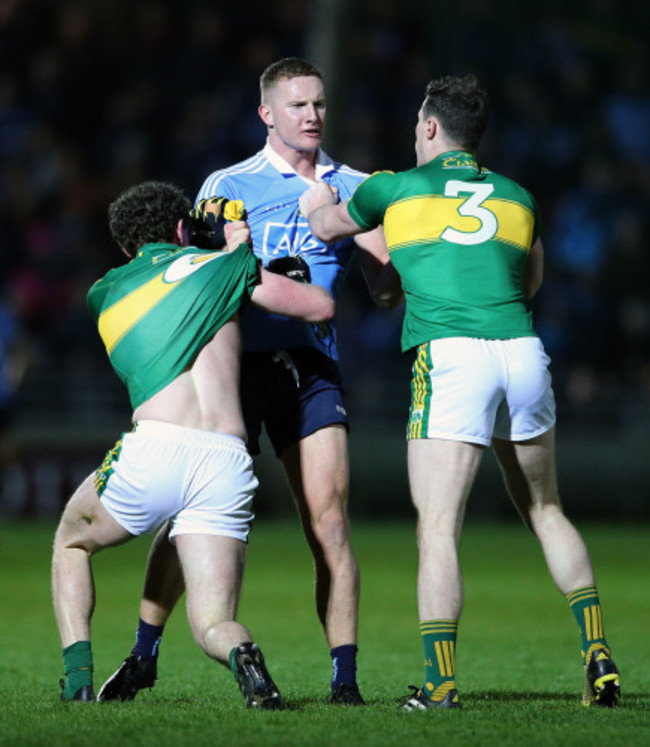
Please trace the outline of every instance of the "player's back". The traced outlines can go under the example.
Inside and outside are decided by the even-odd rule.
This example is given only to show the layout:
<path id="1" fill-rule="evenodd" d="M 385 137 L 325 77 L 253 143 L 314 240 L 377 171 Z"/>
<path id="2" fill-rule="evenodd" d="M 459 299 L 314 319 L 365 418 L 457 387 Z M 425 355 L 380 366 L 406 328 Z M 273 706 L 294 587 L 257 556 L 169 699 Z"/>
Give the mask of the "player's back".
<path id="1" fill-rule="evenodd" d="M 154 242 L 140 248 L 136 257 L 126 264 L 111 270 L 92 286 L 88 294 L 88 303 L 114 369 L 128 389 L 134 409 L 159 391 L 189 367 L 202 349 L 241 306 L 242 302 L 249 297 L 258 280 L 256 262 L 244 244 L 233 252 L 215 252 Z"/>
<path id="2" fill-rule="evenodd" d="M 531 317 L 523 296 L 523 279 L 528 253 L 537 235 L 538 217 L 535 201 L 527 191 L 508 178 L 481 168 L 470 153 L 454 152 L 439 157 L 408 172 L 375 174 L 360 187 L 353 201 L 353 209 L 370 224 L 382 215 L 387 244 L 393 264 L 401 276 L 407 302 L 403 341 L 406 348 L 440 337 L 465 336 L 500 339 L 534 334 Z"/>

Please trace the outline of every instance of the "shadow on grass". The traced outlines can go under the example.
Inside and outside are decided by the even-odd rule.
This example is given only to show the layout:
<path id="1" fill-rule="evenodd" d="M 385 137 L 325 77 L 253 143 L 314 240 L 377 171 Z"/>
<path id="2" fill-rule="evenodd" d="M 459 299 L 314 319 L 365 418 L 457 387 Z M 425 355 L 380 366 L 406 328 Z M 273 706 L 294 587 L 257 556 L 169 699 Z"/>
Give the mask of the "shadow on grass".
<path id="1" fill-rule="evenodd" d="M 463 705 L 470 707 L 484 703 L 488 704 L 497 703 L 555 703 L 559 705 L 576 704 L 580 705 L 581 693 L 575 693 L 523 692 L 498 690 L 500 691 L 486 691 L 482 693 L 477 692 L 461 695 Z M 623 691 L 618 708 L 646 706 L 650 703 L 650 693 L 640 693 Z M 607 710 L 607 708 L 592 706 L 596 710 Z"/>
<path id="2" fill-rule="evenodd" d="M 464 697 L 464 702 L 473 702 L 473 703 L 485 701 L 494 702 L 547 702 L 570 703 L 580 699 L 580 693 L 565 693 L 531 692 L 507 691 L 500 690 L 498 691 L 488 691 L 481 693 L 473 693 Z"/>
<path id="3" fill-rule="evenodd" d="M 471 692 L 462 696 L 462 705 L 465 710 L 480 709 L 484 706 L 489 707 L 499 704 L 555 704 L 562 707 L 575 706 L 582 710 L 579 693 L 520 692 L 519 691 L 497 691 Z M 330 704 L 326 698 L 318 697 L 293 697 L 285 701 L 284 712 L 297 713 L 315 709 L 345 713 L 352 712 L 364 712 L 366 708 Z M 647 709 L 650 705 L 650 693 L 629 693 L 625 692 L 617 709 Z M 403 697 L 366 698 L 367 707 L 395 710 L 399 710 Z M 190 695 L 178 695 L 172 698 L 160 698 L 173 706 L 194 706 L 203 699 Z M 102 707 L 114 705 L 102 703 Z M 120 703 L 121 708 L 128 704 Z M 241 709 L 246 710 L 242 702 Z M 595 707 L 596 710 L 608 710 Z"/>

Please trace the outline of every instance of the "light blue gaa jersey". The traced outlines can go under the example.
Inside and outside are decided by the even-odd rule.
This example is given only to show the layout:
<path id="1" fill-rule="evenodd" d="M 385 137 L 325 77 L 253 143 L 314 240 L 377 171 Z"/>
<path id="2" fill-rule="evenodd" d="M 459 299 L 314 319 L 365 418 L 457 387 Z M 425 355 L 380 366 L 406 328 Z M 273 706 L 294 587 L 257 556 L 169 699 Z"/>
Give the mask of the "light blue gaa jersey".
<path id="1" fill-rule="evenodd" d="M 352 253 L 353 239 L 348 239 L 327 245 L 315 238 L 310 232 L 307 220 L 299 214 L 298 199 L 314 183 L 301 176 L 282 158 L 268 144 L 254 156 L 230 167 L 214 172 L 206 178 L 197 196 L 197 201 L 217 195 L 244 201 L 252 236 L 253 251 L 265 266 L 274 258 L 299 255 L 309 264 L 312 283 L 322 285 L 337 299 Z M 252 351 L 273 350 L 301 346 L 313 346 L 334 359 L 338 358 L 336 347 L 336 329 L 331 325 L 314 325 L 289 319 L 284 316 L 268 314 L 250 304 L 242 310 L 241 321 L 244 350 Z M 356 187 L 368 175 L 336 162 L 320 150 L 316 170 L 316 178 L 337 188 L 342 202 L 350 198 Z"/>

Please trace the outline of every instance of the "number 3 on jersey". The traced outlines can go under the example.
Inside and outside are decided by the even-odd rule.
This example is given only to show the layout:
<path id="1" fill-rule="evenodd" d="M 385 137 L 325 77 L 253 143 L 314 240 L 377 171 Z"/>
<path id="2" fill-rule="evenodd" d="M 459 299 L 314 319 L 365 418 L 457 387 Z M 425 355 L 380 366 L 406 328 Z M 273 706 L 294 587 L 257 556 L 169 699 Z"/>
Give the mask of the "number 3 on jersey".
<path id="1" fill-rule="evenodd" d="M 479 244 L 490 240 L 496 235 L 498 228 L 498 222 L 494 213 L 481 205 L 494 192 L 494 186 L 490 184 L 478 183 L 470 183 L 458 180 L 449 180 L 445 185 L 444 196 L 449 197 L 458 197 L 470 194 L 458 207 L 458 214 L 463 217 L 474 217 L 480 222 L 480 227 L 475 231 L 468 232 L 458 230 L 449 226 L 441 233 L 441 239 L 451 242 L 467 246 Z"/>

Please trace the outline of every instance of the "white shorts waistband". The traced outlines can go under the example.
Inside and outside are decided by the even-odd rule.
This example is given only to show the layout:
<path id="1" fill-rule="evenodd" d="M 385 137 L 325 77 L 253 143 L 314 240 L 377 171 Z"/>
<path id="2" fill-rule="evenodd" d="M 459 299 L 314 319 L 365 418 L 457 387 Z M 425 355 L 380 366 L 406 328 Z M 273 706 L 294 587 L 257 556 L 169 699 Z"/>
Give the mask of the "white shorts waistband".
<path id="1" fill-rule="evenodd" d="M 229 434 L 187 427 L 156 420 L 141 420 L 134 424 L 136 433 L 171 441 L 182 443 L 235 449 L 247 452 L 246 443 L 242 438 Z"/>

